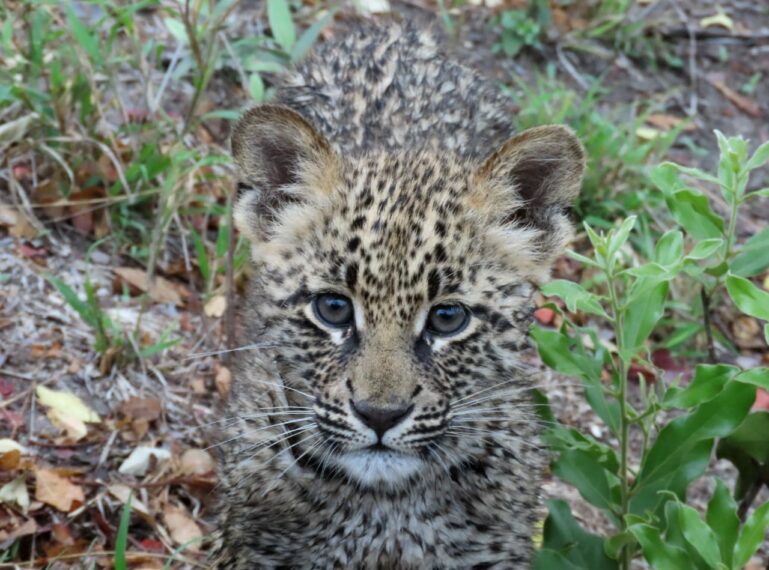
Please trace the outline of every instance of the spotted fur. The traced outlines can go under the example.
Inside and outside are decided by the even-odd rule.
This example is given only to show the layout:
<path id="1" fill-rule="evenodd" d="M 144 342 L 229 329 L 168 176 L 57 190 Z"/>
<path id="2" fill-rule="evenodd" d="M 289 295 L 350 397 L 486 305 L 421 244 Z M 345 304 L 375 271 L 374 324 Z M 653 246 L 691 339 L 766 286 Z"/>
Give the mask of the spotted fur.
<path id="1" fill-rule="evenodd" d="M 365 27 L 335 43 L 327 43 L 282 81 L 274 103 L 249 110 L 235 129 L 231 146 L 242 176 L 235 216 L 239 231 L 251 240 L 255 272 L 243 309 L 244 326 L 232 393 L 221 426 L 221 538 L 214 568 L 240 570 L 259 568 L 523 568 L 528 566 L 543 456 L 537 441 L 538 428 L 529 394 L 532 374 L 519 361 L 532 311 L 532 294 L 571 234 L 565 211 L 578 191 L 584 163 L 582 148 L 568 128 L 550 125 L 513 135 L 508 102 L 494 87 L 466 69 L 443 58 L 431 34 L 390 25 L 382 28 Z M 470 324 L 454 336 L 442 337 L 426 331 L 425 320 L 432 305 L 459 302 L 471 312 Z M 325 325 L 313 309 L 313 298 L 328 291 L 343 294 L 354 301 L 354 326 L 338 330 Z M 351 408 L 360 399 L 379 407 L 410 406 L 408 416 L 379 438 Z"/>

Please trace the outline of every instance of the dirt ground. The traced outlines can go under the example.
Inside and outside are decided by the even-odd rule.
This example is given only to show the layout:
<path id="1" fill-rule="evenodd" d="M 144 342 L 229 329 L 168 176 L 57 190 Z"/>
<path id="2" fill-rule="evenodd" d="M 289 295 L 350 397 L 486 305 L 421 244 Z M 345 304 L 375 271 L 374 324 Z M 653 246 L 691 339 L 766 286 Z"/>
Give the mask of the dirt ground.
<path id="1" fill-rule="evenodd" d="M 163 568 L 164 559 L 180 545 L 188 543 L 174 567 L 204 567 L 205 545 L 199 539 L 214 530 L 212 507 L 216 485 L 215 456 L 205 426 L 217 420 L 216 405 L 225 396 L 231 381 L 223 353 L 225 329 L 221 311 L 207 310 L 197 292 L 177 276 L 170 276 L 154 292 L 141 321 L 141 332 L 157 340 L 170 327 L 181 341 L 159 356 L 127 364 L 109 362 L 94 352 L 94 332 L 51 285 L 46 276 L 52 274 L 81 293 L 88 279 L 113 320 L 129 331 L 135 327 L 143 306 L 114 282 L 132 282 L 128 261 L 76 233 L 70 220 L 41 220 L 50 231 L 45 238 L 25 239 L 14 236 L 0 213 L 0 438 L 10 438 L 24 447 L 12 471 L 0 466 L 0 488 L 20 476 L 27 489 L 27 508 L 0 506 L 0 553 L 17 543 L 12 560 L 21 567 L 41 567 L 51 559 L 50 568 L 82 568 L 88 551 L 97 567 L 109 568 L 120 516 L 131 489 L 134 519 L 129 536 L 130 559 L 136 568 Z M 679 69 L 660 62 L 652 69 L 644 58 L 630 58 L 598 40 L 574 40 L 581 13 L 566 11 L 564 19 L 555 22 L 542 48 L 526 50 L 514 60 L 491 52 L 498 38 L 488 24 L 488 8 L 468 6 L 455 12 L 459 35 L 448 43 L 455 57 L 508 85 L 512 75 L 530 81 L 552 62 L 560 79 L 582 92 L 599 75 L 608 94 L 599 103 L 608 109 L 624 107 L 631 101 L 652 102 L 659 113 L 693 122 L 669 153 L 670 160 L 713 169 L 717 153 L 713 129 L 748 137 L 754 144 L 769 139 L 769 2 L 737 0 L 663 0 L 635 4 L 632 16 L 645 23 L 642 39 L 663 47 L 685 64 Z M 560 420 L 605 439 L 604 431 L 572 381 L 543 371 L 542 384 Z M 91 411 L 79 425 L 62 424 L 41 400 L 41 387 L 76 395 Z M 585 527 L 606 533 L 607 523 L 568 486 L 549 477 L 543 488 L 544 496 L 567 498 Z M 211 108 L 243 108 L 249 101 L 229 70 L 218 72 L 207 95 Z M 244 2 L 228 35 L 247 34 L 266 25 L 262 3 Z M 740 232 L 747 238 L 769 221 L 769 199 L 763 197 L 740 222 Z M 435 5 L 414 1 L 393 4 L 393 13 L 432 22 L 438 18 Z M 734 29 L 700 24 L 721 10 L 730 16 Z M 707 478 L 692 490 L 693 500 L 702 504 L 711 491 Z M 212 144 L 226 147 L 226 123 L 211 130 Z M 0 181 L 0 208 L 14 204 L 17 197 Z M 712 470 L 731 481 L 735 473 L 721 461 Z M 752 190 L 769 185 L 766 169 L 752 180 Z M 767 356 L 749 349 L 741 357 L 753 363 Z M 188 93 L 178 92 L 171 97 L 181 108 L 188 103 Z M 142 16 L 149 31 L 160 24 L 151 14 Z M 754 77 L 759 77 L 750 95 L 739 90 Z M 54 405 L 70 409 L 79 405 L 66 400 Z M 0 557 L 0 568 L 14 566 Z M 337 25 L 344 28 L 344 12 Z"/>

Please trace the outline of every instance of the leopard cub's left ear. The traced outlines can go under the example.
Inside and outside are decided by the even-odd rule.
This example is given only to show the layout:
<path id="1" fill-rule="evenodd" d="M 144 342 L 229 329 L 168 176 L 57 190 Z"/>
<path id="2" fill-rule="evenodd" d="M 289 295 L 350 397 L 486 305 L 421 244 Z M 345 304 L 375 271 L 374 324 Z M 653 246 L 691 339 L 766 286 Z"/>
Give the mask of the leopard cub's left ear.
<path id="1" fill-rule="evenodd" d="M 491 226 L 507 231 L 511 241 L 510 246 L 519 250 L 525 247 L 536 253 L 532 261 L 542 265 L 549 264 L 555 256 L 561 253 L 571 236 L 572 230 L 567 214 L 579 192 L 585 167 L 585 152 L 580 142 L 569 128 L 557 124 L 528 129 L 508 140 L 477 169 L 471 179 L 470 206 L 490 218 Z M 530 243 L 515 243 L 516 239 L 529 241 Z"/>

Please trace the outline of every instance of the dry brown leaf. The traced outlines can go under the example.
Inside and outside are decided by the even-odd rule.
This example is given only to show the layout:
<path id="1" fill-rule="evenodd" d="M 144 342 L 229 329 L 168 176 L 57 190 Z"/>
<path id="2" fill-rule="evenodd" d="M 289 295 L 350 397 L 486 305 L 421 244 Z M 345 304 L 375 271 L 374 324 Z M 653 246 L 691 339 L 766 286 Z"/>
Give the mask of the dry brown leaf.
<path id="1" fill-rule="evenodd" d="M 81 487 L 73 483 L 68 479 L 59 475 L 56 471 L 49 469 L 39 469 L 35 471 L 36 479 L 35 497 L 37 500 L 50 505 L 63 512 L 70 512 L 85 502 L 85 495 Z"/>
<path id="2" fill-rule="evenodd" d="M 155 276 L 149 291 L 150 298 L 157 303 L 171 303 L 178 306 L 183 305 L 183 300 L 179 291 L 179 287 L 169 280 L 159 276 Z M 123 267 L 118 267 L 113 269 L 114 273 L 120 277 L 126 283 L 142 292 L 147 292 L 147 272 L 139 268 Z"/>
<path id="3" fill-rule="evenodd" d="M 8 471 L 17 468 L 21 457 L 21 451 L 18 449 L 13 449 L 6 452 L 0 452 L 0 471 Z"/>
<path id="4" fill-rule="evenodd" d="M 212 297 L 204 306 L 204 312 L 208 317 L 215 318 L 219 318 L 223 316 L 226 310 L 227 304 L 226 297 L 220 294 Z"/>
<path id="5" fill-rule="evenodd" d="M 188 475 L 205 475 L 215 470 L 215 462 L 209 453 L 201 449 L 188 449 L 181 455 L 181 473 Z"/>
<path id="6" fill-rule="evenodd" d="M 659 129 L 667 131 L 674 129 L 683 123 L 686 119 L 684 118 L 669 114 L 663 113 L 652 113 L 647 117 L 646 121 L 653 126 Z M 694 124 L 689 122 L 683 127 L 683 131 L 693 131 L 697 129 Z"/>
<path id="7" fill-rule="evenodd" d="M 733 104 L 742 111 L 751 116 L 758 118 L 763 117 L 763 112 L 756 102 L 738 93 L 728 86 L 720 79 L 709 78 L 710 83 L 728 99 Z"/>
<path id="8" fill-rule="evenodd" d="M 129 496 L 131 496 L 132 490 L 129 486 L 117 483 L 119 484 L 108 485 L 107 489 L 111 495 L 112 495 L 122 503 L 126 504 L 128 500 Z M 138 497 L 132 495 L 131 502 L 131 508 L 144 517 L 150 517 L 149 509 L 147 507 Z"/>
<path id="9" fill-rule="evenodd" d="M 119 410 L 128 418 L 135 419 L 155 420 L 159 418 L 162 412 L 162 404 L 158 399 L 150 398 L 131 397 L 120 404 Z"/>
<path id="10" fill-rule="evenodd" d="M 230 370 L 227 367 L 221 366 L 217 372 L 215 379 L 215 384 L 217 388 L 219 395 L 223 398 L 229 394 L 232 378 Z"/>
<path id="11" fill-rule="evenodd" d="M 191 551 L 198 551 L 199 545 L 195 542 L 189 543 L 203 536 L 199 527 L 190 516 L 185 509 L 170 505 L 166 505 L 163 510 L 164 520 L 172 538 L 177 545 L 188 544 L 187 548 Z"/>

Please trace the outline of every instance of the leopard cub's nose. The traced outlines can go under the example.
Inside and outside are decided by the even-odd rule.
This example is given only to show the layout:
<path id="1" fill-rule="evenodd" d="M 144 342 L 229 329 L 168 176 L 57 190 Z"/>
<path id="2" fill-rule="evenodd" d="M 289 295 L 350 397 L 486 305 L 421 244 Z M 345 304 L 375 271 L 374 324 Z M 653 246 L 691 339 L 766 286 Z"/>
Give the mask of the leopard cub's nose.
<path id="1" fill-rule="evenodd" d="M 414 404 L 392 408 L 386 408 L 374 406 L 364 400 L 356 400 L 351 402 L 352 409 L 356 416 L 367 426 L 374 430 L 379 438 L 381 439 L 385 432 L 395 426 L 408 416 L 414 408 Z"/>

